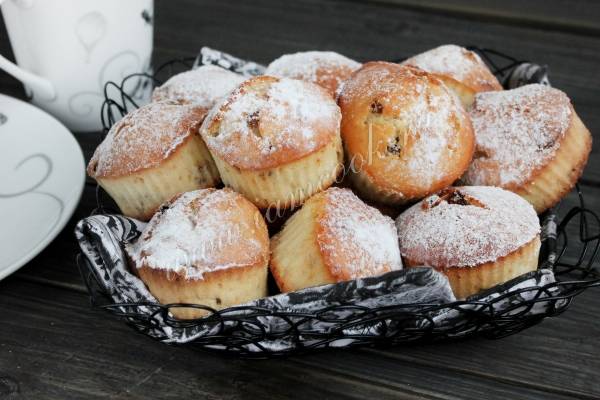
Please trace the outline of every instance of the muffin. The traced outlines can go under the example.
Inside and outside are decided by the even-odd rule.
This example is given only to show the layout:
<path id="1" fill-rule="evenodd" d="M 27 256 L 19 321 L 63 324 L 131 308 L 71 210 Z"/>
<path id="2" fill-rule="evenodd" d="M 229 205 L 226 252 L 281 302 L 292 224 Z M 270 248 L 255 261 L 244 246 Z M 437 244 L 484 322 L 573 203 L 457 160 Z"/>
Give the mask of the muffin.
<path id="1" fill-rule="evenodd" d="M 164 204 L 149 222 L 138 240 L 126 248 L 132 267 L 154 296 L 163 304 L 181 303 L 203 305 L 217 310 L 250 301 L 267 295 L 267 281 L 269 250 L 269 240 L 266 225 L 257 208 L 239 194 L 229 189 L 202 189 L 179 195 Z M 170 311 L 176 318 L 185 319 L 197 318 L 207 314 L 206 310 L 188 307 L 171 307 Z"/>
<path id="2" fill-rule="evenodd" d="M 475 133 L 476 147 L 474 159 L 461 181 L 467 185 L 481 185 L 498 186 L 517 193 L 530 202 L 539 214 L 553 206 L 571 190 L 581 175 L 591 150 L 592 138 L 573 108 L 568 97 L 559 90 L 533 83 L 516 89 L 499 92 L 479 93 L 470 112 Z"/>
<path id="3" fill-rule="evenodd" d="M 360 194 L 370 200 L 393 206 L 417 200 L 448 186 L 463 174 L 471 160 L 474 147 L 474 136 L 469 117 L 458 100 L 438 78 L 417 68 L 384 62 L 370 62 L 354 73 L 344 85 L 338 100 L 342 113 L 341 132 L 345 148 L 350 181 Z"/>
<path id="4" fill-rule="evenodd" d="M 204 107 L 208 109 L 212 108 L 218 100 L 227 95 L 246 79 L 243 76 L 220 67 L 209 65 L 205 65 L 193 70 L 183 72 L 173 76 L 162 85 L 154 90 L 152 97 L 153 101 L 171 100 L 184 104 L 192 104 Z"/>
<path id="5" fill-rule="evenodd" d="M 199 130 L 213 157 L 224 183 L 245 196 L 260 208 L 288 209 L 300 204 L 311 195 L 328 187 L 334 182 L 343 165 L 343 156 L 339 128 L 341 116 L 339 108 L 324 89 L 316 85 L 298 80 L 265 76 L 258 76 L 246 81 L 229 95 L 223 103 L 213 108 Z"/>
<path id="6" fill-rule="evenodd" d="M 334 98 L 343 82 L 350 76 L 352 72 L 360 68 L 361 64 L 340 54 L 329 51 L 307 51 L 284 55 L 270 63 L 267 68 L 265 74 L 280 77 L 284 77 L 302 80 L 317 84 L 325 88 Z"/>
<path id="7" fill-rule="evenodd" d="M 440 79 L 458 96 L 465 107 L 469 107 L 472 103 L 475 94 L 480 92 L 495 91 L 502 90 L 502 86 L 477 54 L 462 47 L 454 45 L 444 45 L 414 56 L 404 61 L 402 64 L 414 66 L 433 74 Z"/>
<path id="8" fill-rule="evenodd" d="M 383 215 L 376 209 L 366 205 L 348 189 L 330 188 L 311 197 L 286 223 L 281 231 L 272 238 L 270 269 L 280 290 L 286 292 L 298 290 L 302 288 L 378 275 L 403 268 L 398 247 L 397 235 L 392 219 Z"/>
<path id="9" fill-rule="evenodd" d="M 106 137 L 96 150 L 88 165 L 87 172 L 115 201 L 124 215 L 146 221 L 150 218 L 162 203 L 178 193 L 201 188 L 211 187 L 219 182 L 218 171 L 203 141 L 197 132 L 207 112 L 205 108 L 191 105 L 180 105 L 166 100 L 146 105 L 128 114 L 111 128 Z"/>
<path id="10" fill-rule="evenodd" d="M 401 254 L 405 267 L 430 266 L 447 275 L 456 298 L 462 299 L 526 273 L 537 269 L 540 244 L 540 225 L 536 213 L 531 205 L 516 194 L 499 188 L 482 186 L 450 187 L 417 203 L 400 215 L 396 220 Z"/>

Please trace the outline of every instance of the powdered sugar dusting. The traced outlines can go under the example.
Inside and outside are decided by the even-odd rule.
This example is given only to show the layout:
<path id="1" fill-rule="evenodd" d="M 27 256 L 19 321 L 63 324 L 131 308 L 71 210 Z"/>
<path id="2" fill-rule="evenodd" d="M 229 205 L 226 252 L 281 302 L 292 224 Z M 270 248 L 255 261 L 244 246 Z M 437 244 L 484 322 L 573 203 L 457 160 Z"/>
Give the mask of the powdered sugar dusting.
<path id="1" fill-rule="evenodd" d="M 518 195 L 500 188 L 483 186 L 449 188 L 452 197 L 457 195 L 453 192 L 458 191 L 459 202 L 433 195 L 416 204 L 400 215 L 396 220 L 402 256 L 416 262 L 435 267 L 458 267 L 473 266 L 494 261 L 514 251 L 533 240 L 540 232 L 539 220 L 532 206 Z"/>
<path id="2" fill-rule="evenodd" d="M 392 219 L 382 214 L 376 209 L 366 205 L 348 189 L 330 188 L 323 193 L 326 198 L 325 207 L 319 221 L 321 227 L 317 239 L 322 251 L 326 254 L 335 275 L 341 275 L 350 279 L 377 275 L 402 268 L 396 230 Z"/>
<path id="3" fill-rule="evenodd" d="M 333 100 L 320 87 L 302 81 L 284 78 L 263 77 L 252 78 L 232 93 L 222 106 L 214 108 L 209 114 L 201 129 L 201 133 L 210 149 L 227 159 L 233 165 L 250 168 L 256 167 L 264 168 L 281 161 L 281 153 L 287 153 L 286 162 L 310 153 L 323 143 L 323 137 L 327 138 L 324 143 L 329 143 L 334 134 L 338 134 L 341 117 L 339 109 Z M 214 123 L 219 123 L 215 131 Z"/>
<path id="4" fill-rule="evenodd" d="M 444 45 L 414 56 L 404 61 L 402 64 L 415 66 L 428 72 L 450 76 L 457 80 L 466 84 L 473 83 L 480 85 L 488 85 L 495 86 L 499 89 L 501 88 L 496 78 L 488 70 L 486 65 L 476 53 L 459 46 L 453 45 Z M 485 75 L 480 72 L 485 70 Z"/>
<path id="5" fill-rule="evenodd" d="M 410 107 L 399 110 L 400 116 L 407 128 L 407 133 L 413 138 L 411 150 L 411 156 L 407 161 L 411 179 L 419 180 L 425 185 L 432 185 L 445 175 L 446 171 L 445 159 L 452 158 L 451 153 L 457 151 L 456 140 L 458 128 L 465 129 L 466 122 L 458 99 L 449 92 L 433 95 L 423 81 L 415 87 L 416 94 Z M 390 167 L 395 167 L 391 162 Z"/>
<path id="6" fill-rule="evenodd" d="M 379 152 L 376 157 L 384 160 L 385 175 L 392 176 L 400 172 L 409 180 L 416 181 L 425 186 L 431 186 L 447 173 L 447 163 L 459 156 L 458 143 L 463 139 L 460 133 L 472 130 L 467 117 L 458 99 L 437 78 L 412 67 L 405 67 L 389 63 L 378 62 L 366 64 L 353 78 L 345 84 L 340 96 L 340 103 L 345 112 L 352 113 L 353 104 L 362 102 L 366 99 L 374 99 L 381 107 L 381 113 L 367 116 L 365 131 L 371 123 L 372 130 L 376 130 L 377 124 L 392 125 L 394 134 L 386 138 L 391 142 L 384 144 L 395 146 L 394 139 L 402 149 L 398 154 L 389 151 Z"/>
<path id="7" fill-rule="evenodd" d="M 205 273 L 223 269 L 252 265 L 262 258 L 266 260 L 269 246 L 258 239 L 259 235 L 266 235 L 266 227 L 262 233 L 252 216 L 240 217 L 239 207 L 240 195 L 230 190 L 203 189 L 185 193 L 163 207 L 151 220 L 140 237 L 134 244 L 127 247 L 127 252 L 137 268 L 144 266 L 176 273 L 182 275 L 187 279 L 202 279 Z"/>
<path id="8" fill-rule="evenodd" d="M 212 107 L 219 100 L 228 94 L 246 79 L 243 76 L 220 67 L 209 65 L 205 65 L 196 69 L 177 74 L 169 79 L 161 86 L 155 89 L 152 96 L 153 101 L 170 100 L 199 105 L 208 109 Z"/>
<path id="9" fill-rule="evenodd" d="M 564 93 L 556 89 L 537 84 L 532 84 L 515 89 L 499 92 L 478 93 L 470 113 L 476 137 L 476 150 L 474 159 L 463 179 L 466 184 L 481 185 L 490 185 L 506 187 L 525 183 L 536 169 L 542 167 L 553 158 L 569 126 L 572 112 L 569 99 Z"/>
<path id="10" fill-rule="evenodd" d="M 265 73 L 267 75 L 305 80 L 325 87 L 335 94 L 338 87 L 348 78 L 350 74 L 362 65 L 355 61 L 337 53 L 329 51 L 307 51 L 284 55 L 270 63 Z"/>
<path id="11" fill-rule="evenodd" d="M 131 112 L 113 126 L 104 140 L 97 148 L 88 167 L 88 171 L 91 176 L 122 176 L 136 171 L 155 166 L 168 157 L 189 135 L 194 133 L 206 114 L 205 108 L 189 105 L 181 105 L 166 101 L 151 103 Z"/>

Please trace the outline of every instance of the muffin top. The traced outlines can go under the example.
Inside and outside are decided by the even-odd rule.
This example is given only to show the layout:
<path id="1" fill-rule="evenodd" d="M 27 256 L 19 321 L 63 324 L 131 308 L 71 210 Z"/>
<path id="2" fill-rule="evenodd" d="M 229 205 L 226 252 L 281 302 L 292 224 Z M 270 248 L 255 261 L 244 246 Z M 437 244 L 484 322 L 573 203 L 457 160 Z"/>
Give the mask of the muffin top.
<path id="1" fill-rule="evenodd" d="M 149 222 L 138 240 L 126 248 L 128 255 L 138 269 L 145 267 L 169 272 L 185 279 L 203 279 L 204 274 L 224 269 L 267 264 L 269 255 L 269 240 L 266 225 L 258 209 L 241 195 L 229 189 L 203 189 L 182 194 L 163 204 L 160 209 Z"/>
<path id="2" fill-rule="evenodd" d="M 396 221 L 399 236 L 400 250 L 403 256 L 415 263 L 437 267 L 466 267 L 494 261 L 511 253 L 533 240 L 540 232 L 540 224 L 533 207 L 525 200 L 518 195 L 500 188 L 485 186 L 467 186 L 465 187 L 450 187 L 417 203 L 400 215 Z"/>
<path id="3" fill-rule="evenodd" d="M 339 280 L 348 280 L 366 276 L 372 276 L 395 270 L 402 269 L 402 264 L 398 244 L 397 233 L 392 219 L 382 214 L 376 209 L 367 205 L 348 189 L 330 188 L 314 196 L 310 201 L 322 201 L 322 207 L 317 217 L 316 226 L 317 241 L 324 262 L 330 269 L 331 274 Z"/>
<path id="4" fill-rule="evenodd" d="M 468 116 L 456 96 L 435 76 L 414 67 L 385 62 L 369 62 L 353 74 L 343 87 L 338 100 L 343 115 L 341 133 L 353 165 L 367 175 L 380 187 L 395 191 L 409 197 L 417 196 L 417 187 L 435 191 L 448 185 L 467 168 L 473 152 L 473 132 Z"/>
<path id="5" fill-rule="evenodd" d="M 205 65 L 193 70 L 183 72 L 173 76 L 162 85 L 154 90 L 152 97 L 152 101 L 171 100 L 188 104 L 193 104 L 210 109 L 220 99 L 228 94 L 246 79 L 243 76 L 220 67 L 209 65 Z"/>
<path id="6" fill-rule="evenodd" d="M 87 171 L 90 176 L 95 178 L 118 177 L 157 166 L 177 150 L 185 141 L 196 133 L 207 112 L 207 108 L 191 105 L 182 105 L 168 101 L 161 101 L 143 106 L 133 111 L 112 126 L 106 137 L 95 151 L 88 165 Z"/>
<path id="7" fill-rule="evenodd" d="M 532 84 L 515 89 L 497 92 L 478 93 L 470 113 L 476 140 L 476 148 L 473 161 L 463 178 L 464 182 L 469 184 L 499 186 L 506 188 L 514 188 L 526 182 L 535 174 L 536 170 L 546 165 L 554 156 L 570 125 L 573 113 L 569 98 L 562 91 L 539 84 Z"/>
<path id="8" fill-rule="evenodd" d="M 271 62 L 267 68 L 265 74 L 268 75 L 298 79 L 314 83 L 326 88 L 332 95 L 336 94 L 339 87 L 350 75 L 354 71 L 359 68 L 361 64 L 340 54 L 329 51 L 307 51 L 284 55 Z"/>
<path id="9" fill-rule="evenodd" d="M 445 76 L 460 82 L 476 91 L 485 91 L 502 90 L 502 87 L 496 78 L 477 54 L 462 47 L 454 45 L 444 45 L 414 56 L 404 61 L 402 65 L 409 65 L 417 67 L 431 73 Z"/>
<path id="10" fill-rule="evenodd" d="M 222 159 L 232 166 L 247 170 L 257 170 L 276 167 L 296 160 L 317 151 L 333 141 L 339 134 L 339 128 L 341 113 L 334 101 L 323 88 L 304 81 L 266 76 L 258 76 L 246 81 L 229 95 L 225 101 L 211 110 L 202 125 L 200 132 L 212 154 Z"/>

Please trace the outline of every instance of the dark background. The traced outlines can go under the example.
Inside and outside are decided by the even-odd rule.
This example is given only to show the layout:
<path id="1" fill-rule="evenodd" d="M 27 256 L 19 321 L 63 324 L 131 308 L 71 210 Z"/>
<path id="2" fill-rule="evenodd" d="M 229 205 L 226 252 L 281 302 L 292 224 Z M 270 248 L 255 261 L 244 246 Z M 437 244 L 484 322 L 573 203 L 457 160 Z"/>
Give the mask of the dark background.
<path id="1" fill-rule="evenodd" d="M 93 182 L 87 182 L 81 204 L 69 225 L 45 251 L 14 275 L 0 283 L 0 399 L 85 398 L 270 398 L 436 398 L 501 398 L 540 399 L 600 398 L 600 322 L 600 291 L 591 290 L 577 298 L 567 313 L 524 332 L 499 341 L 472 340 L 456 343 L 377 350 L 372 349 L 331 352 L 282 360 L 252 362 L 230 359 L 162 345 L 136 334 L 119 321 L 91 308 L 74 264 L 76 246 L 72 232 L 75 221 L 87 215 L 95 206 Z M 551 82 L 570 96 L 577 111 L 598 142 L 600 129 L 600 2 L 581 0 L 426 1 L 394 0 L 377 2 L 297 0 L 225 1 L 157 0 L 155 7 L 155 65 L 175 57 L 195 55 L 203 44 L 265 64 L 284 53 L 308 50 L 334 50 L 360 61 L 397 59 L 447 43 L 487 47 L 549 66 Z M 591 207 L 600 212 L 600 159 L 596 142 L 581 183 Z M 22 84 L 0 71 L 0 92 L 23 98 Z M 99 135 L 75 133 L 87 158 L 101 139 Z M 4 26 L 0 24 L 0 53 L 13 59 Z M 566 209 L 577 204 L 572 194 L 565 201 Z"/>

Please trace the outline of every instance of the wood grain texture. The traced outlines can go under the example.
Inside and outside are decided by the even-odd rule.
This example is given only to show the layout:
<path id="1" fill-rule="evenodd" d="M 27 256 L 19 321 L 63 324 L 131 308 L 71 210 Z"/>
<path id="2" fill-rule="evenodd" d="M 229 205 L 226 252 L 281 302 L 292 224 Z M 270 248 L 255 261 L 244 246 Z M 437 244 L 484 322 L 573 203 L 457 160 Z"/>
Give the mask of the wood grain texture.
<path id="1" fill-rule="evenodd" d="M 586 394 L 567 389 L 549 394 L 543 381 L 534 387 L 518 377 L 517 362 L 502 362 L 490 368 L 488 355 L 496 355 L 504 351 L 499 345 L 505 342 L 471 341 L 449 345 L 433 346 L 429 354 L 418 347 L 389 350 L 357 350 L 332 352 L 281 360 L 253 361 L 236 360 L 160 344 L 135 333 L 123 324 L 87 308 L 85 295 L 63 289 L 46 287 L 9 278 L 0 284 L 0 307 L 4 310 L 0 318 L 0 374 L 17 383 L 21 398 L 50 399 L 107 398 L 150 398 L 159 393 L 161 398 L 184 398 L 195 394 L 207 398 L 334 398 L 350 399 L 377 398 L 479 399 L 483 398 L 566 399 Z M 584 325 L 581 334 L 597 335 L 598 331 Z M 561 384 L 570 384 L 569 371 L 565 371 Z M 480 351 L 461 351 L 465 344 Z M 474 373 L 469 369 L 488 371 L 487 375 Z M 438 363 L 430 362 L 428 358 L 438 359 Z M 500 376 L 495 376 L 492 372 L 500 370 Z M 445 362 L 455 368 L 445 368 Z M 516 336 L 512 341 L 520 343 Z"/>
<path id="2" fill-rule="evenodd" d="M 90 180 L 74 216 L 54 242 L 16 275 L 0 283 L 0 398 L 122 398 L 244 398 L 406 398 L 410 399 L 503 398 L 535 399 L 600 398 L 600 362 L 598 356 L 600 328 L 596 317 L 600 308 L 599 290 L 591 290 L 578 298 L 565 314 L 515 336 L 498 341 L 478 340 L 423 346 L 331 352 L 284 360 L 247 362 L 161 345 L 137 334 L 109 315 L 91 310 L 73 259 L 77 250 L 73 235 L 73 225 L 95 207 L 95 189 Z M 564 12 L 565 0 L 552 2 L 480 1 L 475 9 L 471 2 L 426 0 L 417 6 L 413 0 L 387 0 L 390 4 L 382 5 L 371 2 L 306 0 L 291 2 L 257 0 L 252 2 L 179 0 L 175 2 L 156 1 L 155 20 L 155 63 L 184 55 L 194 55 L 203 44 L 266 64 L 283 53 L 313 49 L 338 51 L 359 60 L 394 59 L 420 52 L 444 43 L 477 44 L 550 66 L 552 84 L 566 91 L 597 140 L 600 136 L 600 68 L 600 41 L 593 23 L 598 21 L 598 5 L 585 0 L 569 2 L 570 12 Z M 596 144 L 583 180 L 589 207 L 600 211 L 600 151 Z M 0 72 L 0 92 L 23 98 L 21 83 Z M 87 160 L 100 139 L 98 135 L 76 134 Z M 13 57 L 4 29 L 0 24 L 0 54 Z M 573 193 L 564 200 L 562 214 L 578 202 Z M 581 24 L 583 29 L 572 29 L 572 24 Z M 568 231 L 577 233 L 575 224 Z M 5 394 L 16 388 L 17 394 Z"/>
<path id="3" fill-rule="evenodd" d="M 555 30 L 600 36 L 600 3 L 593 0 L 556 0 L 552 1 L 540 0 L 505 0 L 501 1 L 493 0 L 403 0 L 375 0 L 375 2 L 387 4 L 394 6 L 407 7 L 422 11 L 432 12 L 462 16 L 467 16 L 479 19 L 523 26 L 528 26 L 546 30 Z"/>

